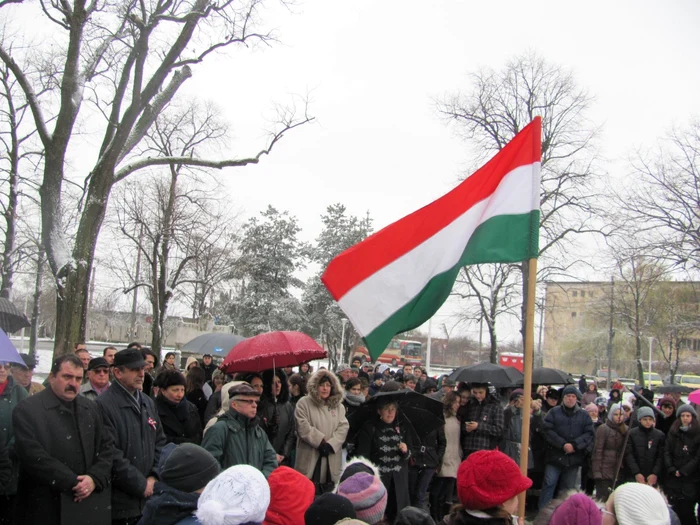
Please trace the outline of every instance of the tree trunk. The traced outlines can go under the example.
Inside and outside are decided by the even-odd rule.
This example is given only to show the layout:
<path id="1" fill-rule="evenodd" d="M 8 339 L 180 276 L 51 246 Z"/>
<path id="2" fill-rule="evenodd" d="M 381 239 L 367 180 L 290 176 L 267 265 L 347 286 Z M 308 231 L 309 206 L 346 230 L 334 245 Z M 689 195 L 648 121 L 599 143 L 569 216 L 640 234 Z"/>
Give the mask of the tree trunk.
<path id="1" fill-rule="evenodd" d="M 498 364 L 498 344 L 497 339 L 496 328 L 495 324 L 491 320 L 487 320 L 487 327 L 489 332 L 490 342 L 490 362 L 493 364 Z"/>
<path id="2" fill-rule="evenodd" d="M 37 266 L 37 272 L 35 280 L 35 286 L 33 296 L 33 302 L 29 340 L 29 356 L 34 357 L 36 353 L 38 336 L 38 328 L 40 312 L 40 302 L 43 279 L 43 272 L 46 259 L 44 249 L 40 248 L 38 253 Z"/>
<path id="3" fill-rule="evenodd" d="M 14 267 L 14 255 L 16 239 L 17 208 L 18 204 L 19 187 L 19 141 L 17 135 L 17 126 L 13 101 L 9 88 L 5 83 L 7 107 L 7 114 L 9 121 L 10 147 L 8 152 L 10 167 L 8 175 L 8 202 L 6 206 L 4 216 L 6 233 L 2 256 L 2 265 L 1 270 L 2 274 L 0 286 L 0 297 L 10 299 L 13 285 Z"/>

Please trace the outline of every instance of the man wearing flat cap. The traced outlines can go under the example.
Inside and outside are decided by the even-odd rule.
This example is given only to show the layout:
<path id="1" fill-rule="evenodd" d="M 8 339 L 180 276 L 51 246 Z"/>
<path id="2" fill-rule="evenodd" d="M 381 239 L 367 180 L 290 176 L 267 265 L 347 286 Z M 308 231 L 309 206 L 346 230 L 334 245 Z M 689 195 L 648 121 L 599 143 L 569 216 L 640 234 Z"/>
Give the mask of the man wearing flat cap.
<path id="1" fill-rule="evenodd" d="M 90 360 L 87 371 L 88 381 L 84 382 L 80 389 L 80 395 L 90 400 L 95 401 L 99 395 L 105 392 L 110 385 L 110 368 L 106 357 L 97 357 Z"/>
<path id="2" fill-rule="evenodd" d="M 134 525 L 139 519 L 147 499 L 153 494 L 154 485 L 157 479 L 156 473 L 161 451 L 166 441 L 157 410 L 152 399 L 142 393 L 146 364 L 141 351 L 135 348 L 130 348 L 116 353 L 113 366 L 114 380 L 107 390 L 98 397 L 96 401 L 102 412 L 105 425 L 112 435 L 114 442 L 112 509 L 113 524 L 126 525 Z"/>
<path id="3" fill-rule="evenodd" d="M 272 447 L 264 430 L 258 426 L 256 416 L 260 394 L 247 383 L 242 383 L 229 388 L 230 405 L 227 412 L 219 417 L 218 421 L 206 432 L 201 446 L 211 453 L 219 462 L 223 470 L 235 465 L 244 464 L 251 465 L 260 470 L 266 478 L 278 465 L 275 451 Z"/>
<path id="4" fill-rule="evenodd" d="M 22 358 L 23 364 L 11 362 L 11 373 L 16 383 L 25 388 L 30 396 L 38 393 L 44 390 L 45 388 L 42 384 L 32 381 L 33 374 L 36 364 L 35 359 L 27 354 L 22 353 L 20 356 Z"/>

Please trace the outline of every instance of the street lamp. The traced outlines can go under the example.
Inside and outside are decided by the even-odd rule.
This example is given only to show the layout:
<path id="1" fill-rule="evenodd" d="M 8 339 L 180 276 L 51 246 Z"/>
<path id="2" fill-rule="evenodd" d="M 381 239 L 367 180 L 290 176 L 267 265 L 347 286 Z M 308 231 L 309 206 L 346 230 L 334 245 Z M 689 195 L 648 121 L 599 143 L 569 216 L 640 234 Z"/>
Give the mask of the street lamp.
<path id="1" fill-rule="evenodd" d="M 340 352 L 340 356 L 342 360 L 344 346 L 345 332 L 346 326 L 348 322 L 348 318 L 343 318 L 341 319 L 342 327 L 341 339 Z"/>

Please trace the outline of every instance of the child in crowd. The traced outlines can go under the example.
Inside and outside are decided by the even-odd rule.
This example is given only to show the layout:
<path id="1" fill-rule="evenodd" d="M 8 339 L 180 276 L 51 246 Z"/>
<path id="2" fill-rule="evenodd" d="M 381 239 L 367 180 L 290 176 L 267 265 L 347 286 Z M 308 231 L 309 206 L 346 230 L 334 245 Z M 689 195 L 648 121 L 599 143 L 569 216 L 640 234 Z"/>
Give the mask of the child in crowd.
<path id="1" fill-rule="evenodd" d="M 639 425 L 631 430 L 625 453 L 625 458 L 630 479 L 642 483 L 652 486 L 656 486 L 663 472 L 663 454 L 666 438 L 663 432 L 655 428 L 655 417 L 653 409 L 649 407 L 641 407 L 636 410 Z"/>

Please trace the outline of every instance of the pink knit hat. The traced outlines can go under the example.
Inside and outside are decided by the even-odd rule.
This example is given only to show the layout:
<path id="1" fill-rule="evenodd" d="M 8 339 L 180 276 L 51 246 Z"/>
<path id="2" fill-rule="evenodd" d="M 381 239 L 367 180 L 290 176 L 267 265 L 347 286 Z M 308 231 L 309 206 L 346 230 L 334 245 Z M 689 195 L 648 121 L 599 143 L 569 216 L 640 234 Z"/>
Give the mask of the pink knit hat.
<path id="1" fill-rule="evenodd" d="M 602 513 L 594 501 L 584 493 L 578 493 L 570 496 L 555 510 L 550 519 L 549 525 L 602 525 Z"/>
<path id="2" fill-rule="evenodd" d="M 352 503 L 357 515 L 357 518 L 366 522 L 371 525 L 379 522 L 383 519 L 385 510 L 387 505 L 387 491 L 379 477 L 364 472 L 360 472 L 351 476 L 341 483 L 338 488 L 337 493 L 346 498 Z"/>

